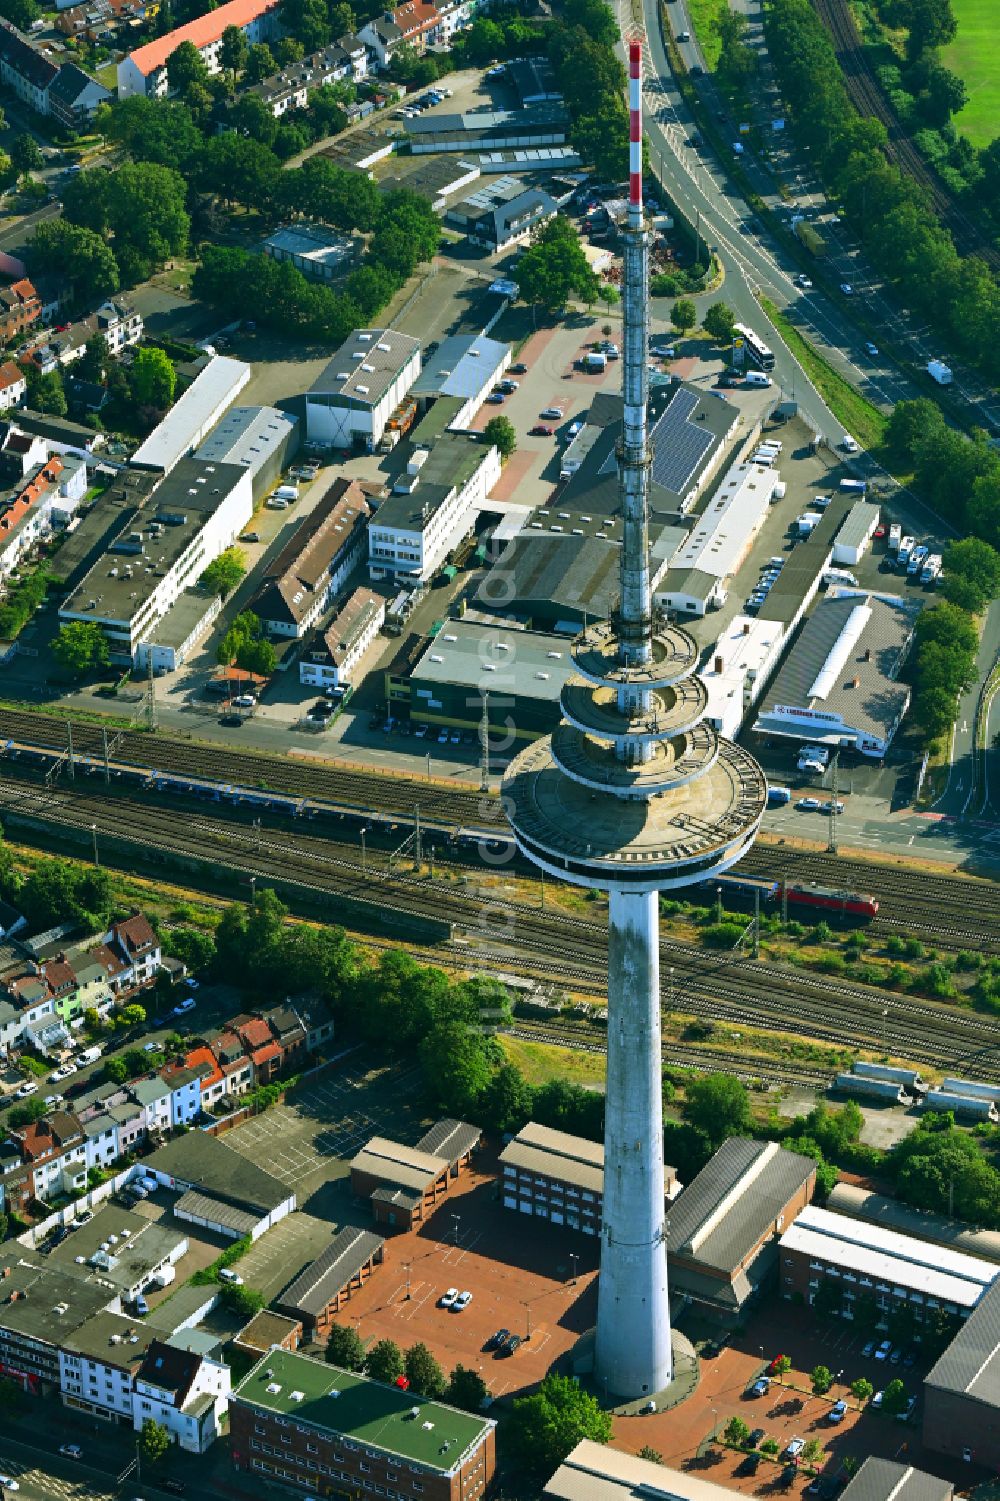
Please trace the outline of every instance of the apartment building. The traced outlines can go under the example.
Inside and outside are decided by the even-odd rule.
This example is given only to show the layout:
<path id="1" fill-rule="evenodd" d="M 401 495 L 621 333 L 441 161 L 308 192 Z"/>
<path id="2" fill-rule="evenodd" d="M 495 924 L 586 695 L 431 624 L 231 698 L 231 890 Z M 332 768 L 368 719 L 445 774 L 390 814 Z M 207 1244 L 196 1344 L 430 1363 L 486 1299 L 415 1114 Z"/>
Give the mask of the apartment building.
<path id="1" fill-rule="evenodd" d="M 602 1144 L 529 1122 L 501 1152 L 502 1177 L 502 1200 L 504 1207 L 594 1236 L 600 1235 L 603 1206 L 604 1167 L 604 1148 Z M 665 1193 L 668 1204 L 680 1190 L 675 1168 L 665 1166 Z"/>
<path id="2" fill-rule="evenodd" d="M 262 583 L 250 606 L 269 635 L 301 639 L 313 627 L 364 557 L 367 526 L 372 508 L 362 483 L 339 477 L 305 520 L 295 529 L 280 554 L 265 568 Z"/>
<path id="3" fill-rule="evenodd" d="M 323 688 L 341 688 L 350 683 L 352 674 L 377 636 L 385 618 L 386 603 L 384 598 L 365 588 L 358 588 L 353 592 L 335 618 L 300 662 L 300 681 L 305 685 Z"/>
<path id="4" fill-rule="evenodd" d="M 235 26 L 243 33 L 249 44 L 271 41 L 277 34 L 278 0 L 229 0 L 226 4 L 144 45 L 126 56 L 117 66 L 118 92 L 120 99 L 136 94 L 148 97 L 165 97 L 169 90 L 167 60 L 182 42 L 190 42 L 200 54 L 210 74 L 222 71 L 219 56 L 223 34 L 228 27 Z"/>
<path id="5" fill-rule="evenodd" d="M 470 533 L 501 472 L 500 454 L 494 446 L 484 442 L 480 434 L 446 431 L 437 438 L 430 449 L 416 449 L 388 498 L 381 502 L 369 526 L 369 574 L 372 580 L 391 579 L 397 581 L 426 583 L 447 558 L 448 553 Z"/>

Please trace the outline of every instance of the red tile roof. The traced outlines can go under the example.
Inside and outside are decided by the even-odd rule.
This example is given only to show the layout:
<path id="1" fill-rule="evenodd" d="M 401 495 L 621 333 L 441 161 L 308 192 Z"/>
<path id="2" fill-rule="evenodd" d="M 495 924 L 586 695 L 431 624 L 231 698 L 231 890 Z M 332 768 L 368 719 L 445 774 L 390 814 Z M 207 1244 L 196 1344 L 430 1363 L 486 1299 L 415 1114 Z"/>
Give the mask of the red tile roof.
<path id="1" fill-rule="evenodd" d="M 258 1068 L 262 1065 L 282 1056 L 282 1049 L 278 1043 L 273 1041 L 268 1044 L 255 1050 L 251 1056 L 254 1067 Z"/>
<path id="2" fill-rule="evenodd" d="M 237 1025 L 236 1029 L 247 1048 L 252 1049 L 261 1047 L 273 1040 L 273 1036 L 269 1024 L 261 1018 L 252 1018 L 247 1021 Z"/>
<path id="3" fill-rule="evenodd" d="M 0 390 L 5 390 L 25 380 L 25 375 L 16 363 L 10 360 L 0 362 Z"/>
<path id="4" fill-rule="evenodd" d="M 195 1069 L 202 1065 L 207 1065 L 210 1071 L 207 1075 L 203 1073 L 201 1081 L 201 1089 L 204 1090 L 223 1080 L 223 1072 L 210 1049 L 203 1045 L 195 1048 L 187 1053 L 184 1060 L 187 1068 Z"/>
<path id="5" fill-rule="evenodd" d="M 219 40 L 228 25 L 243 28 L 275 6 L 279 0 L 230 0 L 226 4 L 144 45 L 130 54 L 130 58 L 145 78 L 166 64 L 168 58 L 182 42 L 189 41 L 199 50 Z"/>
<path id="6" fill-rule="evenodd" d="M 101 944 L 93 947 L 87 951 L 87 958 L 101 967 L 109 978 L 119 976 L 128 966 L 107 944 Z"/>
<path id="7" fill-rule="evenodd" d="M 136 913 L 128 918 L 113 925 L 111 930 L 128 954 L 133 956 L 156 945 L 156 936 L 146 917 L 141 913 Z"/>

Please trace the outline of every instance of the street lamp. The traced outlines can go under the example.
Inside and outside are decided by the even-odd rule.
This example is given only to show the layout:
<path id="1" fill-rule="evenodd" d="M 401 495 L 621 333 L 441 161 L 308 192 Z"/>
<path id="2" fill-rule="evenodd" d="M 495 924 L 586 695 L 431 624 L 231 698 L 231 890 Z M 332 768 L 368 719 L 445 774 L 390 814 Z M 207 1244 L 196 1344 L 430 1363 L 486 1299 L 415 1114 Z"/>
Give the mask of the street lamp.
<path id="1" fill-rule="evenodd" d="M 408 1261 L 405 1265 L 406 1279 L 406 1283 L 405 1300 L 410 1300 L 411 1296 L 411 1275 L 412 1263 Z"/>
<path id="2" fill-rule="evenodd" d="M 460 1215 L 457 1213 L 452 1213 L 451 1216 L 454 1222 L 454 1242 L 457 1247 L 459 1243 L 459 1237 Z"/>
<path id="3" fill-rule="evenodd" d="M 579 1253 L 570 1253 L 570 1259 L 573 1265 L 572 1278 L 573 1285 L 576 1285 L 578 1273 Z"/>
<path id="4" fill-rule="evenodd" d="M 91 824 L 91 829 L 93 844 L 93 856 L 95 867 L 99 867 L 99 860 L 97 834 L 97 827 L 96 822 Z"/>

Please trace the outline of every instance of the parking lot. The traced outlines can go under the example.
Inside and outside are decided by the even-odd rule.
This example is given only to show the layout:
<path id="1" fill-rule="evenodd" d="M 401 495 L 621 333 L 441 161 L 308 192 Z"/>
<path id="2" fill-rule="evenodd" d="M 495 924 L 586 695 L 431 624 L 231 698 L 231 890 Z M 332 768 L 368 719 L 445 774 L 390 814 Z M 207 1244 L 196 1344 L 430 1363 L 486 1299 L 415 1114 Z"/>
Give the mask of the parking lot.
<path id="1" fill-rule="evenodd" d="M 943 1475 L 968 1483 L 969 1474 L 937 1455 L 923 1455 L 920 1430 L 921 1398 L 912 1420 L 905 1424 L 867 1405 L 860 1413 L 848 1385 L 863 1375 L 878 1391 L 898 1376 L 910 1392 L 919 1395 L 926 1364 L 908 1368 L 862 1357 L 865 1340 L 848 1325 L 821 1322 L 805 1311 L 774 1299 L 756 1313 L 718 1356 L 702 1361 L 700 1382 L 693 1396 L 671 1412 L 615 1419 L 614 1444 L 634 1452 L 647 1444 L 662 1454 L 664 1463 L 752 1495 L 804 1494 L 808 1481 L 804 1475 L 787 1488 L 781 1486 L 782 1455 L 792 1439 L 815 1440 L 822 1446 L 817 1466 L 823 1474 L 836 1474 L 847 1456 L 893 1458 L 905 1451 L 907 1462 Z M 755 1475 L 737 1473 L 744 1456 L 710 1442 L 735 1415 L 779 1444 L 778 1460 L 763 1459 Z M 777 1354 L 788 1354 L 793 1366 L 781 1382 L 774 1381 L 767 1396 L 750 1395 L 752 1383 Z M 834 1385 L 825 1397 L 812 1396 L 809 1373 L 817 1364 L 825 1364 L 835 1376 Z M 839 1398 L 847 1400 L 848 1412 L 839 1424 L 829 1422 L 829 1409 Z"/>
<path id="2" fill-rule="evenodd" d="M 260 1238 L 240 1261 L 238 1271 L 247 1285 L 261 1292 L 269 1303 L 299 1275 L 304 1268 L 321 1254 L 331 1242 L 340 1226 L 325 1218 L 319 1218 L 309 1213 L 300 1211 L 285 1218 Z"/>
<path id="3" fill-rule="evenodd" d="M 341 1319 L 357 1328 L 366 1345 L 388 1337 L 404 1348 L 418 1342 L 425 1342 L 448 1374 L 458 1362 L 479 1372 L 495 1398 L 535 1385 L 595 1321 L 598 1245 L 593 1239 L 506 1211 L 495 1197 L 495 1160 L 480 1158 L 464 1173 L 423 1227 L 387 1239 L 384 1263 L 346 1305 Z M 512 1356 L 498 1356 L 485 1345 L 500 1328 L 521 1336 L 523 1342 Z M 472 1293 L 468 1306 L 458 1313 L 439 1306 L 441 1295 L 451 1288 Z M 365 1209 L 358 1207 L 351 1218 L 364 1225 Z"/>
<path id="4" fill-rule="evenodd" d="M 386 1070 L 334 1072 L 295 1090 L 286 1100 L 231 1130 L 224 1138 L 226 1144 L 260 1165 L 296 1191 L 300 1209 L 322 1185 L 345 1176 L 350 1160 L 369 1137 L 383 1131 L 406 1140 L 420 1133 L 410 1104 L 417 1081 L 417 1069 L 402 1073 L 393 1070 L 391 1092 L 385 1087 Z"/>

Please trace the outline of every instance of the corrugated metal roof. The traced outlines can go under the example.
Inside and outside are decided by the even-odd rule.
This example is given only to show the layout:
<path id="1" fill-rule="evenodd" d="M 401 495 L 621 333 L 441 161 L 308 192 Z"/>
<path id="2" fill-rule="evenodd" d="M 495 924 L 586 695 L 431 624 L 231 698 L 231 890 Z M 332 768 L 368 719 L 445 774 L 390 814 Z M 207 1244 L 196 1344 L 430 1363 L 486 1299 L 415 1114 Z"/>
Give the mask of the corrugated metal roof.
<path id="1" fill-rule="evenodd" d="M 860 546 L 866 541 L 877 524 L 880 514 L 879 506 L 867 501 L 858 501 L 852 507 L 836 537 L 838 544 L 854 547 Z"/>
<path id="2" fill-rule="evenodd" d="M 453 1164 L 473 1151 L 477 1147 L 482 1136 L 482 1128 L 456 1119 L 446 1118 L 439 1121 L 424 1134 L 417 1144 L 417 1148 L 436 1157 L 444 1158 Z"/>
<path id="3" fill-rule="evenodd" d="M 370 1261 L 380 1259 L 385 1239 L 369 1231 L 350 1226 L 340 1230 L 329 1247 L 301 1273 L 277 1300 L 280 1307 L 315 1318 L 321 1316 L 336 1297 Z"/>
<path id="4" fill-rule="evenodd" d="M 504 359 L 510 352 L 507 344 L 482 336 L 454 335 L 445 339 L 426 365 L 411 389 L 412 396 L 448 396 L 468 399 L 476 395 L 498 378 Z"/>
<path id="5" fill-rule="evenodd" d="M 913 630 L 913 613 L 878 596 L 853 595 L 822 600 L 803 628 L 798 639 L 769 690 L 755 728 L 765 732 L 784 719 L 776 713 L 779 706 L 831 714 L 830 733 L 834 733 L 839 724 L 880 737 L 893 730 L 909 697 L 909 689 L 895 681 Z M 842 663 L 838 658 L 836 675 L 817 683 L 822 671 L 861 605 L 872 611 Z M 824 733 L 821 720 L 813 732 L 803 725 L 803 733 Z M 824 690 L 822 698 L 812 691 L 819 686 Z"/>
<path id="6" fill-rule="evenodd" d="M 259 1222 L 259 1216 L 224 1203 L 220 1200 L 208 1195 L 189 1190 L 181 1195 L 174 1207 L 174 1214 L 182 1218 L 187 1215 L 196 1220 L 201 1220 L 233 1230 L 240 1236 L 250 1235 Z"/>
<path id="7" fill-rule="evenodd" d="M 953 1484 L 928 1473 L 887 1459 L 868 1457 L 842 1493 L 841 1501 L 950 1501 L 954 1491 Z"/>
<path id="8" fill-rule="evenodd" d="M 407 1188 L 422 1189 L 449 1169 L 449 1164 L 446 1159 L 386 1138 L 373 1137 L 351 1162 L 350 1168 Z"/>
<path id="9" fill-rule="evenodd" d="M 545 1485 L 543 1496 L 551 1501 L 634 1501 L 689 1501 L 732 1501 L 733 1491 L 687 1472 L 682 1472 L 626 1452 L 588 1440 L 581 1440 Z"/>
<path id="10" fill-rule="evenodd" d="M 925 1379 L 925 1385 L 968 1395 L 993 1408 L 1000 1409 L 1000 1284 L 994 1282 Z"/>
<path id="11" fill-rule="evenodd" d="M 357 406 L 375 407 L 420 348 L 420 341 L 389 328 L 355 329 L 313 383 L 306 398 L 313 394 L 341 397 Z"/>
<path id="12" fill-rule="evenodd" d="M 533 1123 L 528 1123 L 499 1155 L 503 1164 L 561 1181 L 597 1194 L 603 1194 L 604 1166 L 604 1145 Z"/>
<path id="13" fill-rule="evenodd" d="M 770 1144 L 736 1137 L 727 1140 L 675 1201 L 670 1214 L 668 1251 L 670 1256 L 701 1263 L 731 1274 L 741 1265 L 815 1171 L 814 1161 Z"/>
<path id="14" fill-rule="evenodd" d="M 867 1191 L 846 1183 L 838 1183 L 827 1200 L 828 1207 L 836 1212 L 945 1245 L 987 1261 L 1000 1263 L 1000 1232 L 977 1229 L 959 1221 L 913 1208 L 887 1196 Z"/>

